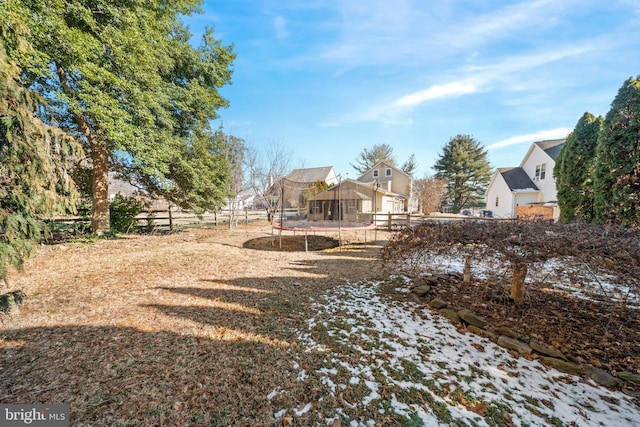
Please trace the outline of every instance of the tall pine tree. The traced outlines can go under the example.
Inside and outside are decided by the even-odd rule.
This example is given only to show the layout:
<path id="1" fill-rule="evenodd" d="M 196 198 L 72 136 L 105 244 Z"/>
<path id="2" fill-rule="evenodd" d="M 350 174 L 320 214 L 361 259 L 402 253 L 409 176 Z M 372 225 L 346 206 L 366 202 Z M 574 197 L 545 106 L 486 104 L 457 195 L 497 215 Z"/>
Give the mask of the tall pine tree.
<path id="1" fill-rule="evenodd" d="M 600 131 L 603 121 L 602 117 L 596 117 L 587 112 L 578 121 L 573 131 L 569 134 L 563 147 L 556 160 L 554 171 L 556 182 L 558 203 L 560 207 L 560 221 L 565 222 L 577 221 L 586 222 L 592 222 L 594 218 L 594 199 L 593 178 L 596 161 L 596 148 Z"/>
<path id="2" fill-rule="evenodd" d="M 30 48 L 24 37 L 28 30 L 17 16 L 6 9 L 0 7 L 0 33 L 3 41 L 0 45 L 0 281 L 6 281 L 9 265 L 21 270 L 25 258 L 30 254 L 40 241 L 43 228 L 40 220 L 57 213 L 73 212 L 75 205 L 76 190 L 70 177 L 70 169 L 75 160 L 82 156 L 80 144 L 55 127 L 46 125 L 34 115 L 34 111 L 45 107 L 41 98 L 24 87 L 20 77 L 21 71 L 17 64 L 9 58 L 6 52 L 7 45 L 26 54 Z M 1 295 L 0 311 L 5 309 L 6 295 Z"/>
<path id="3" fill-rule="evenodd" d="M 356 160 L 357 164 L 350 164 L 360 175 L 365 173 L 379 162 L 385 162 L 396 167 L 396 157 L 393 150 L 393 147 L 388 144 L 376 144 L 370 149 L 364 148 Z M 400 168 L 402 171 L 411 176 L 413 175 L 418 165 L 416 160 L 415 155 L 411 154 L 408 159 L 404 162 Z"/>
<path id="4" fill-rule="evenodd" d="M 629 227 L 640 227 L 640 76 L 626 80 L 619 90 L 605 118 L 598 142 L 597 151 L 597 162 L 594 179 L 594 198 L 596 221 L 601 223 L 608 222 L 616 223 Z"/>
<path id="5" fill-rule="evenodd" d="M 491 169 L 487 157 L 487 151 L 481 146 L 480 142 L 468 135 L 455 135 L 444 147 L 434 167 L 436 173 L 435 177 L 446 180 L 447 198 L 452 205 L 453 212 L 458 213 L 463 207 L 476 205 L 482 201 L 484 193 L 491 177 Z"/>
<path id="6" fill-rule="evenodd" d="M 29 29 L 28 40 L 36 50 L 27 53 L 10 47 L 8 54 L 23 68 L 23 77 L 30 88 L 49 100 L 46 108 L 39 115 L 46 123 L 56 123 L 83 142 L 91 163 L 93 208 L 91 229 L 98 234 L 109 228 L 108 189 L 108 172 L 112 169 L 186 208 L 201 210 L 224 204 L 226 198 L 226 185 L 219 185 L 228 175 L 223 151 L 211 137 L 210 121 L 217 117 L 217 110 L 228 105 L 217 90 L 231 81 L 232 48 L 223 46 L 214 38 L 212 29 L 206 31 L 199 46 L 192 47 L 190 34 L 180 17 L 198 11 L 200 0 L 147 0 L 143 1 L 73 0 L 8 0 L 2 6 L 23 19 Z M 204 170 L 194 173 L 191 160 L 197 159 Z"/>

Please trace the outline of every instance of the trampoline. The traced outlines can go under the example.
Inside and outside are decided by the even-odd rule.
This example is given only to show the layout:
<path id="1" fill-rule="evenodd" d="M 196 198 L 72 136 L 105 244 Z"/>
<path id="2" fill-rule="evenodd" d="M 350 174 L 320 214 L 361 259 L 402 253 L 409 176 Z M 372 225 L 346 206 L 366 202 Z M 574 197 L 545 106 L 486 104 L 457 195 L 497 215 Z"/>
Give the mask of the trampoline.
<path id="1" fill-rule="evenodd" d="M 279 230 L 280 238 L 283 231 L 303 232 L 305 233 L 305 252 L 308 252 L 308 235 L 309 231 L 316 232 L 339 232 L 339 245 L 342 249 L 342 231 L 364 231 L 365 241 L 366 246 L 366 230 L 376 230 L 376 225 L 372 223 L 363 223 L 348 221 L 334 221 L 336 220 L 327 221 L 291 220 L 285 222 L 273 224 L 273 229 Z"/>
<path id="2" fill-rule="evenodd" d="M 286 223 L 274 223 L 273 228 L 281 230 L 292 231 L 338 231 L 345 230 L 349 231 L 368 230 L 372 230 L 376 228 L 375 224 L 371 223 L 362 223 L 346 221 L 318 221 L 296 220 L 291 221 L 286 221 Z"/>
<path id="3" fill-rule="evenodd" d="M 363 212 L 375 212 L 375 200 L 379 190 L 375 183 L 369 184 L 347 179 L 344 182 L 338 174 L 339 181 L 336 185 L 328 186 L 309 177 L 303 178 L 299 176 L 295 179 L 281 178 L 279 183 L 278 206 L 280 221 L 273 223 L 272 230 L 279 230 L 280 247 L 282 247 L 282 231 L 288 231 L 305 233 L 305 251 L 308 252 L 308 241 L 307 237 L 309 232 L 338 232 L 340 249 L 342 249 L 342 231 L 364 231 L 366 245 L 366 230 L 377 230 L 376 223 L 364 221 L 368 215 Z M 286 206 L 295 206 L 302 200 L 308 209 L 303 219 L 299 210 L 295 218 L 288 218 L 285 212 Z"/>

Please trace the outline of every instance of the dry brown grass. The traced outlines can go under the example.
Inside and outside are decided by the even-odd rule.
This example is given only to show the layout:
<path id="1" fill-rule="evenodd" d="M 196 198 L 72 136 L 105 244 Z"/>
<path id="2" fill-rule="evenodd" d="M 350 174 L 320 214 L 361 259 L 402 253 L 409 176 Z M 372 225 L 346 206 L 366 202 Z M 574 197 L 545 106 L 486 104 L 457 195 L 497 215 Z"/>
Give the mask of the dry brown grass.
<path id="1" fill-rule="evenodd" d="M 21 308 L 2 321 L 0 333 L 0 402 L 5 403 L 69 403 L 72 411 L 72 425 L 112 426 L 121 425 L 270 425 L 275 422 L 274 413 L 284 407 L 294 407 L 308 400 L 309 390 L 290 373 L 294 359 L 305 360 L 292 332 L 302 321 L 312 299 L 323 291 L 348 281 L 373 277 L 379 273 L 378 246 L 371 244 L 313 252 L 252 249 L 247 242 L 273 243 L 270 228 L 264 223 L 238 227 L 230 231 L 224 228 L 192 229 L 168 235 L 131 236 L 88 243 L 71 243 L 43 247 L 37 256 L 28 261 L 24 275 L 13 274 L 13 287 L 24 290 L 28 296 Z M 275 389 L 288 391 L 269 400 L 265 397 Z M 343 233 L 346 240 L 364 238 L 359 234 Z M 384 240 L 387 233 L 377 232 L 377 239 Z M 289 243 L 300 242 L 300 235 Z"/>

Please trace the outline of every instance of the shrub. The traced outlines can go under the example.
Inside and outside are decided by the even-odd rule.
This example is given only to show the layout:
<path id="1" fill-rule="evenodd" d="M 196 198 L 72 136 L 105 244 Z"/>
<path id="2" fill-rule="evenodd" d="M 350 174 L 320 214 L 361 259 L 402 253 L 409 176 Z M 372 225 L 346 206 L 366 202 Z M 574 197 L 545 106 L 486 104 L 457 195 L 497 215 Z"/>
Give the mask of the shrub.
<path id="1" fill-rule="evenodd" d="M 110 217 L 110 231 L 117 233 L 128 233 L 137 228 L 137 223 L 136 216 L 141 213 L 145 206 L 143 202 L 133 197 L 125 197 L 120 194 L 116 194 L 115 198 L 109 203 Z"/>
<path id="2" fill-rule="evenodd" d="M 512 272 L 511 283 L 511 298 L 517 302 L 522 302 L 525 279 L 531 265 L 555 258 L 569 260 L 575 265 L 580 265 L 596 274 L 605 275 L 636 290 L 640 288 L 640 233 L 634 230 L 585 224 L 566 224 L 543 221 L 490 221 L 486 222 L 466 221 L 452 223 L 426 222 L 415 227 L 406 229 L 396 235 L 383 250 L 382 256 L 386 265 L 419 258 L 415 255 L 431 255 L 456 250 L 459 254 L 481 256 L 494 253 L 499 261 L 497 267 L 509 266 Z"/>

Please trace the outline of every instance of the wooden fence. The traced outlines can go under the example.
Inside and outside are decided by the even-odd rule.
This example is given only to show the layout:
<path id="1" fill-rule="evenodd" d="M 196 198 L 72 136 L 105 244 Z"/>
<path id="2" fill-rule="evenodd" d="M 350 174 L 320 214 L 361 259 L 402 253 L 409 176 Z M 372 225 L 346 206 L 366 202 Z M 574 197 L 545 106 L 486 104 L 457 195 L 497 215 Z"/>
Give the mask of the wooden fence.
<path id="1" fill-rule="evenodd" d="M 136 216 L 137 224 L 138 229 L 151 231 L 160 230 L 173 230 L 177 228 L 195 227 L 202 226 L 214 226 L 236 224 L 247 224 L 250 222 L 267 219 L 266 211 L 260 210 L 246 210 L 238 211 L 234 213 L 227 210 L 199 215 L 195 213 L 172 209 L 164 210 L 145 210 Z M 66 224 L 73 228 L 79 226 L 88 228 L 90 222 L 89 218 L 77 216 L 65 216 L 55 218 L 51 221 L 57 224 Z"/>
<path id="2" fill-rule="evenodd" d="M 145 210 L 136 216 L 138 230 L 150 231 L 173 230 L 179 228 L 206 226 L 216 226 L 240 224 L 246 224 L 257 221 L 267 221 L 267 213 L 263 210 L 245 210 L 234 212 L 226 210 L 210 213 L 206 213 L 199 216 L 194 213 L 172 209 L 167 210 Z M 414 226 L 425 221 L 458 221 L 471 219 L 476 220 L 496 220 L 492 218 L 472 217 L 457 215 L 423 215 L 403 213 L 389 213 L 383 214 L 361 213 L 354 217 L 345 218 L 344 220 L 365 223 L 375 223 L 378 229 L 393 231 L 400 230 L 408 226 Z M 56 217 L 52 222 L 59 224 L 64 224 L 77 228 L 83 227 L 87 230 L 91 219 L 75 216 Z M 296 210 L 287 210 L 283 213 L 290 219 L 302 219 Z M 274 214 L 275 222 L 279 222 L 280 212 Z"/>
<path id="3" fill-rule="evenodd" d="M 555 214 L 553 206 L 530 206 L 520 205 L 515 207 L 515 215 L 517 218 L 528 219 L 544 219 L 551 220 L 555 219 L 554 214 Z"/>

